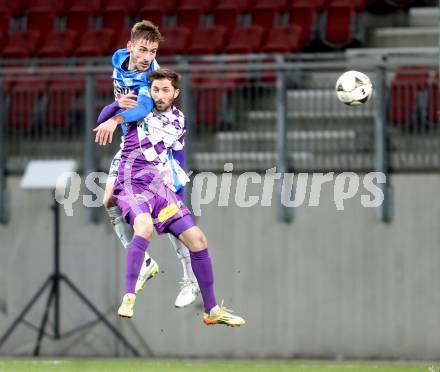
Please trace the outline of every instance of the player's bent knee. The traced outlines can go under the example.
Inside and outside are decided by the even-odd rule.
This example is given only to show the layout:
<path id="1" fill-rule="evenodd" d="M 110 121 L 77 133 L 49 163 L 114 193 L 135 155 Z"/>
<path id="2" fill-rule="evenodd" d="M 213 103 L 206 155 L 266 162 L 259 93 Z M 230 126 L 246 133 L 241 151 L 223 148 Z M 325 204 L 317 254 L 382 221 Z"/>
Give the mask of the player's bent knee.
<path id="1" fill-rule="evenodd" d="M 133 227 L 135 235 L 141 236 L 145 239 L 149 240 L 152 238 L 153 232 L 153 225 L 151 217 L 149 214 L 141 214 L 137 216 L 136 216 Z"/>
<path id="2" fill-rule="evenodd" d="M 200 251 L 208 247 L 208 244 L 206 236 L 201 231 L 197 233 L 196 233 L 192 240 L 193 251 Z"/>

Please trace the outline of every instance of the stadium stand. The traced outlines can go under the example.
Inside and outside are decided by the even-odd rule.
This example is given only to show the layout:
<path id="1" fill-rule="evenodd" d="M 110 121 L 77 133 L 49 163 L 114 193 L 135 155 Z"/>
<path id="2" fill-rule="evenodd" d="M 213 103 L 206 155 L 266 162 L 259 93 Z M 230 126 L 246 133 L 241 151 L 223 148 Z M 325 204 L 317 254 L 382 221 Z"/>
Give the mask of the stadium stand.
<path id="1" fill-rule="evenodd" d="M 194 35 L 188 49 L 188 53 L 193 55 L 216 54 L 222 51 L 226 40 L 226 28 L 219 26 L 215 26 L 208 28 L 202 28 L 197 31 Z"/>
<path id="2" fill-rule="evenodd" d="M 25 0 L 18 0 L 14 1 L 6 0 L 1 0 L 0 3 L 0 8 L 2 11 L 6 11 L 8 13 L 12 16 L 17 17 L 22 15 L 24 11 L 25 7 Z"/>
<path id="3" fill-rule="evenodd" d="M 269 34 L 266 42 L 260 51 L 267 53 L 294 53 L 300 51 L 302 47 L 302 40 L 301 36 L 302 32 L 302 28 L 298 26 L 291 25 L 289 26 L 284 26 L 272 28 Z"/>
<path id="4" fill-rule="evenodd" d="M 117 33 L 116 38 L 115 45 L 115 49 L 124 48 L 126 48 L 127 44 L 127 41 L 130 40 L 131 34 L 131 33 L 130 29 L 126 29 L 122 31 Z"/>
<path id="5" fill-rule="evenodd" d="M 5 58 L 29 58 L 33 56 L 36 52 L 38 48 L 40 40 L 40 32 L 33 30 L 29 31 L 19 32 L 10 35 L 5 47 L 2 52 L 2 56 Z"/>
<path id="6" fill-rule="evenodd" d="M 73 0 L 70 5 L 66 11 L 66 28 L 71 29 L 77 31 L 79 35 L 81 35 L 88 30 L 92 28 L 93 17 L 100 13 L 101 8 L 100 6 L 101 4 L 100 0 Z"/>
<path id="7" fill-rule="evenodd" d="M 48 84 L 48 80 L 39 80 L 37 81 L 29 80 L 27 81 L 18 81 L 11 83 L 10 96 L 11 101 L 10 105 L 9 126 L 16 128 L 28 128 L 41 122 L 42 122 L 42 117 L 40 109 L 41 105 L 38 104 L 43 98 L 47 91 Z"/>
<path id="8" fill-rule="evenodd" d="M 233 30 L 228 44 L 227 45 L 224 50 L 225 53 L 232 54 L 237 54 L 256 53 L 260 51 L 261 46 L 263 38 L 263 35 L 265 31 L 263 27 L 259 26 L 249 26 L 247 27 L 238 27 Z"/>
<path id="9" fill-rule="evenodd" d="M 63 30 L 61 31 L 55 31 L 48 33 L 44 41 L 42 46 L 38 52 L 36 56 L 43 58 L 47 58 L 68 57 L 72 55 L 74 50 L 76 46 L 77 39 L 77 35 L 76 31 L 70 30 Z"/>
<path id="10" fill-rule="evenodd" d="M 45 118 L 48 126 L 53 127 L 62 127 L 66 128 L 77 123 L 76 117 L 82 109 L 81 105 L 79 104 L 79 100 L 84 93 L 85 85 L 83 80 L 74 80 L 70 81 L 53 79 L 49 81 L 47 92 L 47 108 Z"/>
<path id="11" fill-rule="evenodd" d="M 440 108 L 439 85 L 439 73 L 437 72 L 432 79 L 430 83 L 429 95 L 428 118 L 428 122 L 432 124 L 440 124 Z"/>
<path id="12" fill-rule="evenodd" d="M 183 27 L 174 27 L 172 28 L 165 29 L 161 32 L 165 39 L 160 48 L 160 53 L 164 55 L 169 55 L 182 54 L 186 53 L 188 45 L 190 38 L 190 32 L 187 28 Z"/>
<path id="13" fill-rule="evenodd" d="M 140 19 L 147 19 L 152 21 L 155 25 L 163 26 L 163 21 L 167 15 L 171 14 L 176 8 L 176 4 L 174 0 L 153 0 L 140 6 L 138 13 Z"/>
<path id="14" fill-rule="evenodd" d="M 348 46 L 352 43 L 354 36 L 354 30 L 357 25 L 356 8 L 351 0 L 334 0 L 325 8 L 325 27 L 323 28 L 323 32 L 320 39 L 326 44 L 336 49 Z"/>
<path id="15" fill-rule="evenodd" d="M 391 123 L 401 125 L 417 124 L 424 120 L 426 116 L 421 111 L 427 108 L 428 103 L 429 83 L 430 77 L 429 68 L 424 66 L 401 66 L 395 75 L 391 85 L 390 110 L 390 117 Z"/>
<path id="16" fill-rule="evenodd" d="M 226 27 L 229 31 L 233 29 L 241 23 L 239 17 L 246 13 L 250 11 L 252 4 L 252 0 L 225 0 L 219 2 L 213 11 L 214 23 L 216 25 Z"/>
<path id="17" fill-rule="evenodd" d="M 386 13 L 391 14 L 401 7 L 411 18 L 413 4 L 419 4 L 423 1 L 361 0 L 127 0 L 71 0 L 67 1 L 43 0 L 11 1 L 0 0 L 0 54 L 3 59 L 26 59 L 34 57 L 43 58 L 69 58 L 69 63 L 83 64 L 85 58 L 108 57 L 114 49 L 125 47 L 130 35 L 130 27 L 136 20 L 149 19 L 159 26 L 166 40 L 160 45 L 159 60 L 171 56 L 187 55 L 194 57 L 205 54 L 220 54 L 291 53 L 342 50 L 355 46 L 364 46 L 364 33 L 367 27 L 372 31 L 367 47 L 392 48 L 395 40 L 392 34 L 407 46 L 417 46 L 417 40 L 425 41 L 427 30 L 434 35 L 434 27 L 428 30 L 422 21 L 402 23 L 398 30 L 394 25 L 384 26 L 373 18 Z M 418 120 L 433 124 L 438 123 L 438 74 L 419 72 L 411 74 L 402 67 L 392 79 L 390 89 L 389 120 L 395 127 L 408 125 Z M 205 126 L 212 127 L 219 121 L 225 105 L 231 94 L 255 79 L 264 84 L 273 85 L 275 77 L 271 75 L 248 78 L 223 78 L 221 83 L 215 78 L 201 78 L 195 80 L 206 95 L 200 94 L 196 115 Z M 28 100 L 24 114 L 10 125 L 21 127 L 25 117 L 29 117 L 33 111 L 32 105 L 45 99 L 48 124 L 52 127 L 69 127 L 69 120 L 76 115 L 74 101 L 82 98 L 77 92 L 84 86 L 79 82 L 72 82 L 63 104 L 56 100 L 62 89 L 62 84 L 52 81 L 46 84 L 47 94 L 40 94 L 41 84 L 28 87 L 28 94 L 33 97 Z M 11 108 L 16 106 L 26 91 L 26 87 L 19 83 L 11 83 Z M 96 83 L 97 93 L 108 98 L 110 89 L 106 77 Z M 400 30 L 413 31 L 415 37 L 401 38 Z"/>
<path id="18" fill-rule="evenodd" d="M 116 30 L 126 30 L 129 26 L 129 21 L 131 13 L 131 4 L 127 3 L 117 2 L 113 2 L 113 4 L 108 4 L 106 8 L 101 12 L 102 27 L 111 29 Z"/>
<path id="19" fill-rule="evenodd" d="M 79 56 L 96 57 L 108 55 L 113 49 L 114 30 L 109 29 L 101 29 L 97 30 L 88 30 L 83 34 L 78 47 L 75 52 L 75 56 Z"/>
<path id="20" fill-rule="evenodd" d="M 252 20 L 252 24 L 255 25 L 261 26 L 268 31 L 273 27 L 279 24 L 279 19 L 281 12 L 285 11 L 288 4 L 287 0 L 257 0 L 251 12 Z"/>
<path id="21" fill-rule="evenodd" d="M 309 45 L 316 37 L 318 24 L 318 20 L 320 13 L 324 8 L 324 2 L 319 3 L 307 0 L 297 0 L 292 2 L 288 9 L 289 24 L 301 27 L 302 31 L 301 36 L 301 44 L 305 46 Z"/>

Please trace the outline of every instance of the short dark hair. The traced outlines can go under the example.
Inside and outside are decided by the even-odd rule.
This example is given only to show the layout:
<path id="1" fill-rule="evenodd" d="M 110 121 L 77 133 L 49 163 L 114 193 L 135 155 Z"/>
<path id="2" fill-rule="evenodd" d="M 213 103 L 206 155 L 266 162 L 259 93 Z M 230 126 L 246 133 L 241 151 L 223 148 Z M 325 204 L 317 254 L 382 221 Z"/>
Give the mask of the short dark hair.
<path id="1" fill-rule="evenodd" d="M 156 26 L 150 21 L 146 20 L 142 20 L 142 21 L 135 23 L 131 30 L 131 42 L 133 43 L 140 39 L 145 39 L 148 41 L 161 43 L 159 42 L 165 41 L 161 34 L 157 26 Z"/>
<path id="2" fill-rule="evenodd" d="M 149 73 L 149 77 L 152 84 L 154 80 L 159 80 L 166 79 L 170 80 L 172 85 L 175 89 L 180 89 L 180 83 L 181 75 L 174 71 L 170 69 L 158 69 L 160 70 L 153 71 Z"/>

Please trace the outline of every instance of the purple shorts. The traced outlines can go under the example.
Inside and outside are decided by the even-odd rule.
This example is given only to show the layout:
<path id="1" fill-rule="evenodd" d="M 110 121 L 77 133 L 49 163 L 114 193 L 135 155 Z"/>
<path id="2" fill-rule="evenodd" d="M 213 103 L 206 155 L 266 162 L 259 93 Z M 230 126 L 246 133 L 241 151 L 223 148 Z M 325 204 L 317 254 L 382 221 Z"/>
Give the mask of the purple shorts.
<path id="1" fill-rule="evenodd" d="M 185 225 L 190 227 L 195 225 L 189 210 L 178 195 L 164 186 L 157 190 L 153 191 L 143 185 L 143 187 L 134 183 L 130 185 L 130 190 L 118 181 L 116 181 L 113 193 L 116 200 L 117 205 L 121 208 L 124 219 L 132 226 L 137 215 L 144 213 L 149 213 L 152 217 L 156 231 L 160 234 L 167 233 L 170 225 L 186 216 L 190 216 L 193 222 Z M 184 220 L 188 220 L 188 217 Z"/>

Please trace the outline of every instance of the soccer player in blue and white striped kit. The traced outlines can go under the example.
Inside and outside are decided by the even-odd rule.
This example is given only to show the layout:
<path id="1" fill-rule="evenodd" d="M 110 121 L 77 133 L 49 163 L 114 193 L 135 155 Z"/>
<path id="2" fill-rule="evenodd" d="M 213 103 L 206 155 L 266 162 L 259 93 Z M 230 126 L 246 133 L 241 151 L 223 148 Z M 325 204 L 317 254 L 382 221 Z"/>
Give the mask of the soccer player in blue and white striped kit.
<path id="1" fill-rule="evenodd" d="M 119 123 L 124 136 L 126 132 L 128 123 L 143 119 L 151 111 L 152 107 L 149 90 L 150 82 L 147 74 L 160 68 L 155 58 L 159 44 L 163 39 L 157 27 L 148 21 L 142 21 L 135 24 L 131 31 L 131 38 L 127 44 L 127 48 L 117 50 L 112 57 L 115 102 L 105 107 L 98 118 L 99 125 L 96 129 L 96 142 L 104 145 L 106 141 L 111 142 L 113 132 Z M 111 223 L 122 244 L 127 248 L 131 239 L 131 232 L 129 227 L 122 218 L 120 209 L 116 204 L 112 194 L 115 181 L 118 175 L 118 168 L 121 157 L 121 149 L 112 160 L 106 185 L 103 202 L 110 218 Z M 181 289 L 175 301 L 175 307 L 184 307 L 194 302 L 199 292 L 197 281 L 192 270 L 188 249 L 170 235 L 169 236 L 183 269 L 183 279 L 181 283 Z M 136 286 L 136 293 L 141 290 L 147 280 L 155 276 L 159 271 L 158 264 L 146 253 Z M 183 151 L 177 151 L 172 154 L 184 169 L 184 160 Z M 137 102 L 130 99 L 137 97 Z M 183 195 L 183 189 L 178 191 Z"/>

